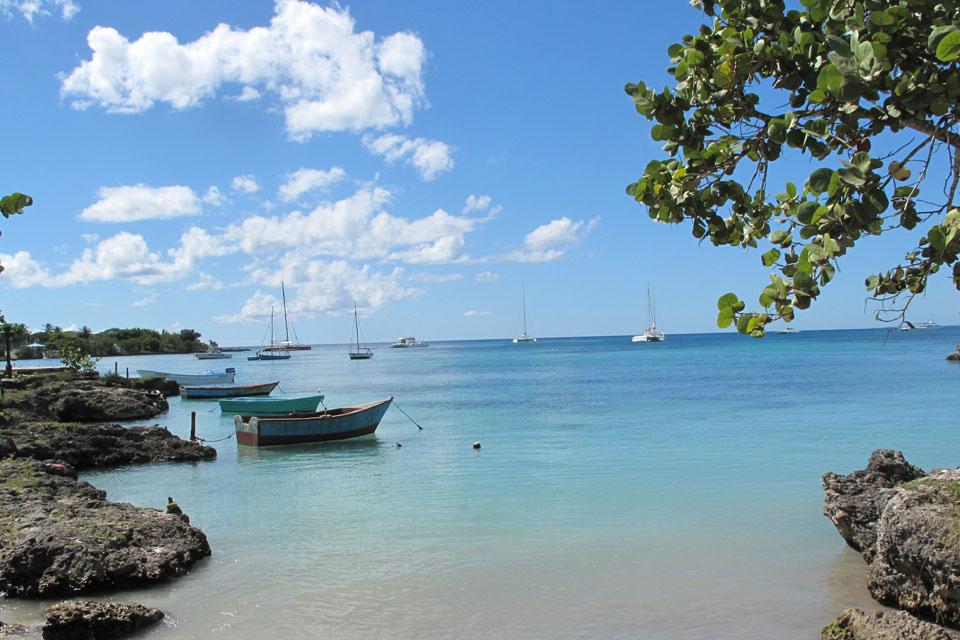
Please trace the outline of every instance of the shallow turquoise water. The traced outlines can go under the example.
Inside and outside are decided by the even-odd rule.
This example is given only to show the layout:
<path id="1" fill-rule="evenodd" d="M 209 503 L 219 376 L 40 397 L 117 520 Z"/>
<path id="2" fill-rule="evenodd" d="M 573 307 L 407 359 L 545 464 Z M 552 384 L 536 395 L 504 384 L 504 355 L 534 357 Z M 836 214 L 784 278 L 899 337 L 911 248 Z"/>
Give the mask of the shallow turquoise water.
<path id="1" fill-rule="evenodd" d="M 119 597 L 167 610 L 167 623 L 145 634 L 147 638 L 260 637 L 399 638 L 818 638 L 820 628 L 847 606 L 871 607 L 863 565 L 822 515 L 821 473 L 861 468 L 875 447 L 901 448 L 909 461 L 927 468 L 960 464 L 960 366 L 943 360 L 960 338 L 956 327 L 906 333 L 879 331 L 806 332 L 757 341 L 733 335 L 675 335 L 662 344 L 631 344 L 628 337 L 552 339 L 530 346 L 494 341 L 431 344 L 427 349 L 379 349 L 371 361 L 348 361 L 343 347 L 317 347 L 286 362 L 247 362 L 243 353 L 230 360 L 200 362 L 186 356 L 120 357 L 118 368 L 196 371 L 235 365 L 238 384 L 280 379 L 280 393 L 324 392 L 331 407 L 391 396 L 425 428 L 419 431 L 396 408 L 389 411 L 374 439 L 267 449 L 240 448 L 232 439 L 217 443 L 216 462 L 135 467 L 84 476 L 114 499 L 160 508 L 171 494 L 210 539 L 214 554 L 183 580 Z M 179 435 L 189 435 L 189 411 L 198 411 L 198 434 L 212 441 L 232 434 L 232 420 L 220 416 L 215 402 L 172 399 L 170 413 L 158 420 Z M 37 621 L 42 603 L 0 603 L 2 620 Z"/>

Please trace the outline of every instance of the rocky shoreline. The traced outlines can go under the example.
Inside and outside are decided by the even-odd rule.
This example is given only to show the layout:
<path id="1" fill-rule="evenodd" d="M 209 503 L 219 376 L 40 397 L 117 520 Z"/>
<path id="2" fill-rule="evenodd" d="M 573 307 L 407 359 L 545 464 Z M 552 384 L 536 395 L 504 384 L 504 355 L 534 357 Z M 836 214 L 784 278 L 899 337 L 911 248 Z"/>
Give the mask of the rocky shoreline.
<path id="1" fill-rule="evenodd" d="M 184 516 L 107 500 L 106 493 L 77 478 L 77 470 L 114 467 L 128 464 L 208 460 L 217 456 L 214 448 L 176 437 L 163 427 L 125 427 L 101 422 L 154 417 L 167 409 L 166 396 L 178 393 L 177 385 L 163 381 L 148 381 L 59 373 L 35 373 L 0 382 L 4 394 L 0 403 L 0 597 L 66 597 L 136 588 L 182 576 L 211 552 L 205 535 Z M 134 604 L 63 602 L 48 609 L 44 638 L 85 638 L 120 637 L 162 618 L 164 613 Z M 28 628 L 0 623 L 0 634 L 34 632 Z"/>
<path id="2" fill-rule="evenodd" d="M 941 640 L 960 639 L 960 470 L 941 470 L 928 473 L 908 463 L 900 452 L 879 449 L 872 454 L 866 468 L 844 476 L 829 472 L 822 477 L 825 494 L 824 513 L 834 524 L 848 545 L 861 553 L 868 566 L 867 586 L 872 596 L 880 603 L 900 610 L 869 616 L 858 610 L 849 610 L 822 631 L 826 640 L 936 639 Z"/>

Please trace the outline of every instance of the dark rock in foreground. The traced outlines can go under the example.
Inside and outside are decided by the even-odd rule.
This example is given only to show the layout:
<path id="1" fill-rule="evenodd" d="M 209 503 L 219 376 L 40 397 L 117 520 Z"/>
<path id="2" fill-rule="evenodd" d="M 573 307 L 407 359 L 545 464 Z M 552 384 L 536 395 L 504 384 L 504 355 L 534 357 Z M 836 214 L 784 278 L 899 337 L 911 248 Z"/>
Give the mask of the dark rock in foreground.
<path id="1" fill-rule="evenodd" d="M 900 452 L 880 449 L 871 454 L 867 468 L 844 476 L 834 473 L 827 473 L 822 477 L 825 492 L 824 513 L 835 525 L 839 533 L 850 546 L 863 554 L 866 561 L 870 561 L 877 535 L 876 526 L 885 505 L 895 492 L 894 486 L 923 476 L 922 470 L 906 462 Z"/>
<path id="2" fill-rule="evenodd" d="M 960 640 L 960 634 L 945 629 L 938 625 L 920 620 L 903 611 L 883 611 L 869 615 L 858 609 L 848 609 L 834 622 L 823 629 L 822 640 Z"/>
<path id="3" fill-rule="evenodd" d="M 0 460 L 0 591 L 9 596 L 32 597 L 54 597 L 144 586 L 185 574 L 196 561 L 211 554 L 204 532 L 187 525 L 181 518 L 156 510 L 106 501 L 105 493 L 84 482 L 78 482 L 70 466 L 22 459 Z"/>
<path id="4" fill-rule="evenodd" d="M 5 455 L 43 460 L 62 460 L 80 469 L 109 467 L 134 463 L 213 460 L 216 456 L 216 450 L 212 447 L 179 438 L 162 427 L 123 427 L 119 425 L 50 424 L 35 422 L 25 422 L 0 431 L 0 457 Z"/>
<path id="5" fill-rule="evenodd" d="M 7 624 L 0 620 L 0 637 L 24 635 L 28 632 L 28 628 L 24 625 L 12 624 Z"/>
<path id="6" fill-rule="evenodd" d="M 47 609 L 47 621 L 43 628 L 43 639 L 48 640 L 97 640 L 103 638 L 120 638 L 159 621 L 165 616 L 162 611 L 137 604 L 128 605 L 105 602 L 84 601 L 80 602 L 61 602 Z"/>

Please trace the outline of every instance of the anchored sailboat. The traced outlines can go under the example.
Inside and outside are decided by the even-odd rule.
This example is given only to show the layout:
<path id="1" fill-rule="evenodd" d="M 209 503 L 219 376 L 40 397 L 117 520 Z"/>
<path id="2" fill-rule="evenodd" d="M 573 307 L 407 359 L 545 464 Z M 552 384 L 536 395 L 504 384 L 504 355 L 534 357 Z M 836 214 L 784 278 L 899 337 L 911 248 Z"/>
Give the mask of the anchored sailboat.
<path id="1" fill-rule="evenodd" d="M 523 320 L 523 328 L 521 334 L 513 339 L 513 343 L 517 344 L 522 343 L 533 343 L 537 342 L 537 338 L 529 335 L 527 328 L 527 322 L 525 302 L 525 290 L 522 285 L 522 298 Z"/>
<path id="2" fill-rule="evenodd" d="M 654 300 L 648 284 L 647 290 L 648 304 L 649 326 L 642 334 L 634 336 L 632 339 L 633 342 L 663 342 L 665 338 L 665 334 L 661 331 L 657 329 L 656 322 L 656 314 Z"/>
<path id="3" fill-rule="evenodd" d="M 284 283 L 281 282 L 282 301 L 285 333 L 283 340 L 275 340 L 271 337 L 271 345 L 264 347 L 261 351 L 269 352 L 284 351 L 309 350 L 313 349 L 310 345 L 306 345 L 299 342 L 296 334 L 296 330 L 291 319 L 289 320 L 286 305 Z M 295 342 L 290 340 L 290 330 L 292 326 L 293 328 Z"/>
<path id="4" fill-rule="evenodd" d="M 283 351 L 277 352 L 271 352 L 271 348 L 266 346 L 256 351 L 255 356 L 249 356 L 247 361 L 264 360 L 285 360 L 290 359 L 291 355 Z M 270 333 L 270 346 L 274 345 L 274 309 L 271 304 L 271 312 L 269 329 Z"/>
<path id="5" fill-rule="evenodd" d="M 348 355 L 351 360 L 363 360 L 373 358 L 373 353 L 371 349 L 361 343 L 360 336 L 357 308 L 355 302 L 354 321 L 354 333 L 351 337 L 351 341 L 348 347 Z"/>

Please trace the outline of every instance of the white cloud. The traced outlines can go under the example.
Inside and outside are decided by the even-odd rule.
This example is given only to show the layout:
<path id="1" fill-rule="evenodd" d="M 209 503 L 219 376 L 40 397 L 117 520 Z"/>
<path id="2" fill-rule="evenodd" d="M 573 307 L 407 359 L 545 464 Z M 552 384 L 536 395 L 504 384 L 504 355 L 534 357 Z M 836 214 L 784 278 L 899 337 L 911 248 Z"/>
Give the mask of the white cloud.
<path id="1" fill-rule="evenodd" d="M 421 39 L 405 31 L 378 39 L 371 31 L 358 32 L 349 11 L 335 6 L 327 8 L 304 0 L 276 0 L 276 12 L 269 25 L 244 30 L 221 24 L 192 42 L 182 44 L 169 32 L 149 32 L 132 42 L 111 27 L 96 26 L 88 33 L 87 42 L 93 55 L 62 77 L 61 95 L 72 99 L 75 109 L 97 104 L 111 112 L 141 112 L 162 101 L 177 109 L 193 108 L 216 95 L 224 86 L 239 83 L 245 87 L 241 97 L 254 95 L 246 88 L 270 94 L 282 103 L 289 137 L 302 141 L 321 131 L 355 131 L 411 123 L 415 107 L 424 102 L 421 72 L 427 55 Z"/>
<path id="2" fill-rule="evenodd" d="M 131 306 L 135 307 L 139 307 L 148 306 L 154 304 L 159 298 L 159 294 L 153 293 L 146 296 L 131 303 Z"/>
<path id="3" fill-rule="evenodd" d="M 248 174 L 233 177 L 231 185 L 234 190 L 249 194 L 253 194 L 259 191 L 260 187 L 255 177 Z"/>
<path id="4" fill-rule="evenodd" d="M 439 174 L 452 170 L 454 162 L 451 156 L 452 148 L 444 142 L 422 138 L 412 139 L 402 135 L 394 134 L 387 134 L 377 137 L 365 136 L 363 141 L 368 150 L 377 155 L 384 157 L 389 164 L 401 160 L 417 169 L 422 179 L 426 181 L 433 181 Z"/>
<path id="5" fill-rule="evenodd" d="M 131 186 L 101 187 L 98 192 L 99 200 L 82 211 L 79 216 L 80 220 L 100 222 L 129 222 L 156 219 L 164 219 L 183 216 L 194 215 L 200 212 L 199 200 L 193 190 L 185 186 L 150 187 L 142 183 Z"/>
<path id="6" fill-rule="evenodd" d="M 465 201 L 465 206 L 462 211 L 464 213 L 468 213 L 474 211 L 483 211 L 490 207 L 492 200 L 491 196 L 485 195 L 476 196 L 478 195 L 470 194 Z"/>
<path id="7" fill-rule="evenodd" d="M 203 272 L 198 274 L 197 278 L 184 288 L 187 291 L 212 290 L 221 290 L 224 286 L 221 281 L 208 273 Z"/>
<path id="8" fill-rule="evenodd" d="M 218 187 L 214 185 L 208 188 L 202 199 L 204 203 L 214 206 L 222 206 L 227 200 L 226 198 Z"/>
<path id="9" fill-rule="evenodd" d="M 260 266 L 251 271 L 252 282 L 278 289 L 282 280 L 287 289 L 287 307 L 296 317 L 307 318 L 322 314 L 337 314 L 352 311 L 355 301 L 361 313 L 369 314 L 392 302 L 418 296 L 422 291 L 402 285 L 404 274 L 402 268 L 386 272 L 378 272 L 368 265 L 357 268 L 342 260 L 329 261 L 315 260 L 293 252 L 285 255 L 276 266 Z M 277 309 L 280 303 L 275 297 L 258 290 L 243 306 L 237 314 L 214 317 L 216 321 L 223 323 L 262 321 L 269 317 L 271 304 Z"/>
<path id="10" fill-rule="evenodd" d="M 474 279 L 478 283 L 490 283 L 494 282 L 498 280 L 499 276 L 496 272 L 488 271 L 482 271 L 477 273 Z"/>
<path id="11" fill-rule="evenodd" d="M 471 309 L 464 312 L 463 316 L 468 317 L 493 316 L 493 313 L 489 311 L 485 311 L 475 310 Z"/>
<path id="12" fill-rule="evenodd" d="M 458 273 L 442 274 L 434 274 L 422 272 L 410 273 L 407 280 L 418 282 L 427 283 L 442 283 L 458 281 L 463 279 L 463 275 Z"/>
<path id="13" fill-rule="evenodd" d="M 48 16 L 58 13 L 63 20 L 70 21 L 80 10 L 80 5 L 74 0 L 0 0 L 0 15 L 9 16 L 19 12 L 26 20 L 32 24 L 35 18 Z"/>
<path id="14" fill-rule="evenodd" d="M 280 199 L 285 202 L 293 201 L 309 191 L 325 189 L 333 184 L 346 178 L 347 174 L 341 167 L 335 166 L 327 170 L 308 169 L 302 167 L 296 171 L 286 176 L 286 180 L 279 190 Z"/>
<path id="15" fill-rule="evenodd" d="M 250 86 L 245 86 L 242 90 L 240 94 L 227 98 L 236 102 L 252 102 L 260 99 L 262 95 L 258 90 Z"/>
<path id="16" fill-rule="evenodd" d="M 0 265 L 4 266 L 4 271 L 0 272 L 0 283 L 10 287 L 19 289 L 33 286 L 46 284 L 50 276 L 46 269 L 26 251 L 20 251 L 15 254 L 0 254 Z"/>
<path id="17" fill-rule="evenodd" d="M 588 221 L 574 221 L 567 217 L 562 217 L 540 226 L 525 236 L 523 249 L 509 252 L 500 257 L 503 259 L 520 262 L 549 262 L 563 257 L 569 248 L 579 243 L 599 223 L 600 218 L 596 217 Z"/>

